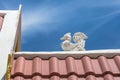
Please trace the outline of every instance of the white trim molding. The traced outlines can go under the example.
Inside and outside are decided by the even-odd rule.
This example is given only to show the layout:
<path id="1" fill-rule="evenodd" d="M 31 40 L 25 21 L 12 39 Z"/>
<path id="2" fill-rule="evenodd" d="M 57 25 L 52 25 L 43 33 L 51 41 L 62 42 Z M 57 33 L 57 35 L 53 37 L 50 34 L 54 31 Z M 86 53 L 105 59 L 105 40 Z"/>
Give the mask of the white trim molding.
<path id="1" fill-rule="evenodd" d="M 0 10 L 0 15 L 3 15 L 4 17 L 4 19 L 1 31 L 0 32 L 0 79 L 3 79 L 4 76 L 6 71 L 7 66 L 7 62 L 8 54 L 13 53 L 11 52 L 15 51 L 15 49 L 17 42 L 16 42 L 19 35 L 18 33 L 21 31 L 19 30 L 21 26 L 20 23 L 21 25 L 20 21 L 21 22 L 20 20 L 21 16 L 21 6 L 20 4 L 19 10 Z"/>
<path id="2" fill-rule="evenodd" d="M 102 55 L 106 57 L 114 57 L 116 55 L 120 55 L 120 49 L 109 49 L 107 50 L 95 50 L 81 51 L 61 51 L 47 52 L 15 52 L 14 54 L 14 58 L 16 58 L 20 56 L 23 56 L 27 59 L 31 59 L 37 56 L 38 56 L 43 59 L 48 59 L 53 56 L 58 58 L 63 59 L 69 56 L 71 56 L 75 58 L 80 58 L 86 55 L 87 56 L 92 57 L 90 58 L 95 58 Z"/>

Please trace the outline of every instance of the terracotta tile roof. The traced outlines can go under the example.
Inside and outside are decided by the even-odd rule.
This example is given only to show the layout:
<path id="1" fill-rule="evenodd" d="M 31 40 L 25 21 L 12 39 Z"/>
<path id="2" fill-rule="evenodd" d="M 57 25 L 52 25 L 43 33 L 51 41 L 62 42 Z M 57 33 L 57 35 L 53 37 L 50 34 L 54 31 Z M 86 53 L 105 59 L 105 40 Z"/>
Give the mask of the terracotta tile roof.
<path id="1" fill-rule="evenodd" d="M 3 22 L 3 17 L 0 16 L 0 30 L 1 30 Z"/>
<path id="2" fill-rule="evenodd" d="M 64 59 L 59 59 L 55 57 L 52 57 L 48 59 L 43 59 L 39 57 L 35 57 L 35 58 L 28 60 L 30 59 L 25 59 L 25 58 L 21 56 L 15 59 L 14 60 L 12 65 L 11 76 L 11 80 L 19 80 L 24 79 L 41 80 L 39 79 L 46 80 L 78 80 L 76 79 L 83 80 L 120 80 L 120 56 L 117 55 L 111 58 L 109 57 L 100 56 L 96 58 L 91 58 L 87 56 L 83 56 L 82 58 L 78 58 L 78 59 L 72 57 L 68 57 Z"/>
<path id="3" fill-rule="evenodd" d="M 85 77 L 81 77 L 74 75 L 68 75 L 70 76 L 63 78 L 65 77 L 53 76 L 52 76 L 48 78 L 49 77 L 45 78 L 38 75 L 34 76 L 31 78 L 26 78 L 19 76 L 17 76 L 10 80 L 25 80 L 23 79 L 28 80 L 120 80 L 120 77 L 115 77 L 110 74 L 107 74 L 102 77 L 96 77 L 93 75 L 89 75 Z"/>

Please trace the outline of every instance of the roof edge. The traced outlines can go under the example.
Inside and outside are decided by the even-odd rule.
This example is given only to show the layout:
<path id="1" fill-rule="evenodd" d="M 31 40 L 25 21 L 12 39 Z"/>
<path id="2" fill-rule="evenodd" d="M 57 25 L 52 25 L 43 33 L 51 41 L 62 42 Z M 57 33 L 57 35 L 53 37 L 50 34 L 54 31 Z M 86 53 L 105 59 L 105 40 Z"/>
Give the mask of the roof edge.
<path id="1" fill-rule="evenodd" d="M 102 55 L 106 57 L 114 57 L 116 55 L 120 55 L 120 49 L 107 49 L 105 50 L 95 50 L 81 51 L 60 51 L 46 52 L 15 52 L 14 55 L 15 59 L 16 58 L 20 56 L 24 56 L 26 58 L 30 59 L 35 57 L 38 56 L 44 59 L 47 59 L 53 56 L 61 59 L 65 58 L 69 56 L 76 57 L 74 58 L 79 58 L 85 56 L 85 55 L 91 57 L 91 58 L 95 58 Z"/>

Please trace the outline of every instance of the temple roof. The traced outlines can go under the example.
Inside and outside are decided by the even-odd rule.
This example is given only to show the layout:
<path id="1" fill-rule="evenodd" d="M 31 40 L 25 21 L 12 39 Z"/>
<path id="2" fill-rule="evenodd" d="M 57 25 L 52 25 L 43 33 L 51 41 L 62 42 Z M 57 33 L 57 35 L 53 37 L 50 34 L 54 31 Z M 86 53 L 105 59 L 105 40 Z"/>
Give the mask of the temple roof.
<path id="1" fill-rule="evenodd" d="M 0 30 L 1 30 L 3 22 L 3 18 L 4 17 L 0 16 Z"/>
<path id="2" fill-rule="evenodd" d="M 47 58 L 40 57 L 40 54 L 32 54 L 32 56 L 31 58 L 31 54 L 26 54 L 23 52 L 25 54 L 16 54 L 13 61 L 12 62 L 11 79 L 12 80 L 19 80 L 23 79 L 28 80 L 26 79 L 35 80 L 71 80 L 119 80 L 120 78 L 120 57 L 119 53 L 115 53 L 114 55 L 110 56 L 106 56 L 103 54 L 110 54 L 110 50 L 108 53 L 98 53 L 96 57 L 87 55 L 88 54 L 91 52 L 89 51 L 85 51 L 85 53 L 83 54 L 81 54 L 82 52 L 77 53 L 78 55 L 78 57 L 73 56 L 70 54 L 62 58 L 62 57 L 61 58 L 57 56 L 50 54 L 51 52 L 48 53 L 49 57 Z M 65 56 L 63 55 L 67 54 L 64 52 L 65 54 L 61 54 L 61 56 Z M 87 54 L 85 54 L 86 52 L 87 52 Z M 48 55 L 46 54 L 45 54 L 46 56 Z M 29 57 L 29 58 L 27 57 L 28 55 Z M 92 51 L 95 52 L 97 51 Z M 75 52 L 70 52 L 73 53 Z M 93 54 L 92 52 L 91 54 Z"/>

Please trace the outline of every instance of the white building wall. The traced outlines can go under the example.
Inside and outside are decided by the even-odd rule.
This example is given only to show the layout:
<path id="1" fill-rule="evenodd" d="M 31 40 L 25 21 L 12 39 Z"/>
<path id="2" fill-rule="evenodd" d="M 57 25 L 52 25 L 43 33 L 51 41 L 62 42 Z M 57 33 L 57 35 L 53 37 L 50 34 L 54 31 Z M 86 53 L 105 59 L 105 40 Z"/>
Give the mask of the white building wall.
<path id="1" fill-rule="evenodd" d="M 1 15 L 3 16 L 4 14 L 4 19 L 3 23 L 2 28 L 0 32 L 0 78 L 1 80 L 4 79 L 4 74 L 5 76 L 7 66 L 7 62 L 8 54 L 9 54 L 15 51 L 15 50 L 17 39 L 18 34 L 19 36 L 18 32 L 20 31 L 19 28 L 21 23 L 19 23 L 20 21 L 19 22 L 21 15 L 21 5 L 19 9 L 20 10 L 0 10 L 0 15 Z"/>

